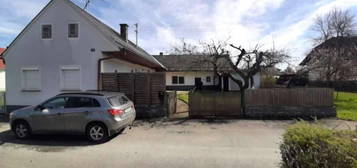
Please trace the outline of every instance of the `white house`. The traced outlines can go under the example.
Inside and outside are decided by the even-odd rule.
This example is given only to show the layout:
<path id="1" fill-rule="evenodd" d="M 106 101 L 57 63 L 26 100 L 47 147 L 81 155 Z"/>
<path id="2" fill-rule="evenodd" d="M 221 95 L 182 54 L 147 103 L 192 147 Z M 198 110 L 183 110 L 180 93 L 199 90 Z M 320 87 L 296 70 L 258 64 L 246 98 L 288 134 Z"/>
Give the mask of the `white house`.
<path id="1" fill-rule="evenodd" d="M 212 64 L 206 61 L 205 56 L 199 55 L 165 55 L 161 54 L 153 56 L 167 68 L 166 75 L 166 86 L 167 90 L 190 90 L 194 88 L 201 81 L 204 89 L 212 90 L 216 89 L 228 91 L 234 91 L 239 90 L 239 86 L 232 80 L 228 76 L 223 74 L 219 79 L 214 73 L 214 69 Z M 223 58 L 216 64 L 218 65 L 217 70 L 219 72 L 231 72 L 232 70 L 227 62 Z M 253 77 L 254 83 L 251 88 L 260 88 L 260 72 Z M 239 74 L 232 73 L 235 77 L 240 78 Z"/>
<path id="2" fill-rule="evenodd" d="M 1 57 L 0 62 L 0 92 L 4 92 L 5 90 L 5 64 L 3 59 Z M 0 56 L 5 50 L 4 48 L 0 48 Z"/>
<path id="3" fill-rule="evenodd" d="M 151 72 L 165 68 L 154 58 L 142 49 L 130 41 L 129 42 L 127 32 L 128 26 L 125 24 L 121 24 L 119 33 L 106 25 L 79 7 L 69 0 L 51 0 L 41 11 L 24 29 L 9 46 L 3 54 L 6 64 L 7 73 L 6 78 L 6 99 L 8 111 L 24 106 L 37 104 L 61 92 L 66 91 L 96 90 L 100 89 L 100 73 L 105 72 Z"/>

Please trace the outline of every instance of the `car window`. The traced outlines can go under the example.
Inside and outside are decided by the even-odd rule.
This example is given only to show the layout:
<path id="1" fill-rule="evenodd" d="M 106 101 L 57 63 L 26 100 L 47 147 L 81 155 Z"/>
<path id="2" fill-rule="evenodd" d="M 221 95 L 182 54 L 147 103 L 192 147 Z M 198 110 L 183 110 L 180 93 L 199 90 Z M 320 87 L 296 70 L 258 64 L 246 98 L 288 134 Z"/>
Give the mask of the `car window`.
<path id="1" fill-rule="evenodd" d="M 51 100 L 50 100 L 42 105 L 44 108 L 49 109 L 55 109 L 64 108 L 66 104 L 66 99 L 63 97 L 58 97 L 60 98 L 55 98 Z"/>
<path id="2" fill-rule="evenodd" d="M 114 96 L 109 98 L 108 99 L 109 103 L 113 106 L 120 106 L 128 103 L 129 101 L 130 100 L 123 96 Z"/>
<path id="3" fill-rule="evenodd" d="M 66 105 L 66 108 L 73 108 L 90 107 L 100 107 L 100 106 L 99 102 L 95 99 L 87 97 L 69 97 Z"/>

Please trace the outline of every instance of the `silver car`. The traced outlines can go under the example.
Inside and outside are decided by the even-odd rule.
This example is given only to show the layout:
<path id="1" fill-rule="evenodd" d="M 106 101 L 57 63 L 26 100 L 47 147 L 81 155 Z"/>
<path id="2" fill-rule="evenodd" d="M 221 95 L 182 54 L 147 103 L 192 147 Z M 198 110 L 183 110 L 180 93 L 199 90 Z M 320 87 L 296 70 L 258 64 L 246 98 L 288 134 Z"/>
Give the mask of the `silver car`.
<path id="1" fill-rule="evenodd" d="M 105 92 L 80 92 L 78 93 L 66 93 L 60 94 L 36 106 L 30 106 L 10 113 L 10 124 L 11 128 L 17 137 L 21 139 L 27 138 L 33 133 L 51 133 L 60 132 L 85 134 L 88 138 L 90 140 L 94 142 L 104 142 L 107 138 L 116 133 L 120 133 L 134 121 L 136 116 L 136 113 L 133 102 L 128 99 L 123 93 Z"/>

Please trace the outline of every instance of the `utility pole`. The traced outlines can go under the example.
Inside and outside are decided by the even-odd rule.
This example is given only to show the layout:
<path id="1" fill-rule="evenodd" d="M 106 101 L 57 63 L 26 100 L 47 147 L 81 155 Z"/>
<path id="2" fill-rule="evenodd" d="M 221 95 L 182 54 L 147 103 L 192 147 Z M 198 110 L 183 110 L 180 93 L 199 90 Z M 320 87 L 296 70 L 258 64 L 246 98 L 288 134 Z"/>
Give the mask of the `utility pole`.
<path id="1" fill-rule="evenodd" d="M 136 46 L 138 46 L 138 23 L 134 24 L 135 26 L 135 30 L 134 30 L 136 34 Z"/>

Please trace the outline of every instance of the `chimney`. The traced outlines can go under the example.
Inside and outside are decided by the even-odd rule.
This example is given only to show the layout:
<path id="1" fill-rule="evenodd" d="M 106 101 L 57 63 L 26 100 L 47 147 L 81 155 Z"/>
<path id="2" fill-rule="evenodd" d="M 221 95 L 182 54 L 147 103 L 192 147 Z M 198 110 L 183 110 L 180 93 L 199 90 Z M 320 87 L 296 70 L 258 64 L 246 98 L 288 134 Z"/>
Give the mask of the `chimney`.
<path id="1" fill-rule="evenodd" d="M 120 35 L 123 40 L 127 41 L 128 39 L 128 25 L 126 24 L 120 24 Z"/>
<path id="2" fill-rule="evenodd" d="M 163 52 L 160 52 L 159 55 L 162 56 L 163 56 Z"/>

